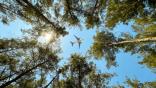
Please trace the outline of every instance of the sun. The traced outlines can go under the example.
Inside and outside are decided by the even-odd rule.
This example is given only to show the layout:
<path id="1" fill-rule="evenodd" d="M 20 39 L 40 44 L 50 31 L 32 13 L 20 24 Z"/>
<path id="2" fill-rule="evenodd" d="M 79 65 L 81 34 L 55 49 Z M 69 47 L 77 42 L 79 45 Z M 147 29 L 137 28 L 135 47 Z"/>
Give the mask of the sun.
<path id="1" fill-rule="evenodd" d="M 53 32 L 43 32 L 39 38 L 38 39 L 39 42 L 45 44 L 49 43 L 49 42 L 55 38 L 55 33 Z"/>
<path id="2" fill-rule="evenodd" d="M 52 34 L 50 33 L 45 33 L 43 36 L 46 42 L 50 42 L 50 41 L 52 38 Z"/>

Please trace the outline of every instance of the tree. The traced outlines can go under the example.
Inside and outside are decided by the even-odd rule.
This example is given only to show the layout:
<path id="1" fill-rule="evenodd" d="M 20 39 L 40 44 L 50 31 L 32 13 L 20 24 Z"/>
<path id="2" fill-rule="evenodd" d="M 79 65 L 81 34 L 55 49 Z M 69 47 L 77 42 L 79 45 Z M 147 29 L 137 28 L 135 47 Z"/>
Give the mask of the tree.
<path id="1" fill-rule="evenodd" d="M 147 82 L 141 83 L 141 82 L 137 80 L 127 79 L 126 83 L 131 87 L 134 88 L 152 88 L 156 87 L 156 82 L 155 81 L 151 82 Z"/>
<path id="2" fill-rule="evenodd" d="M 7 86 L 9 86 L 13 83 L 16 82 L 16 84 L 15 85 L 11 85 L 16 87 L 19 86 L 25 88 L 26 86 L 26 85 L 30 87 L 30 86 L 35 87 L 33 84 L 33 83 L 38 85 L 36 86 L 43 85 L 41 84 L 37 84 L 35 81 L 35 71 L 38 71 L 40 69 L 42 69 L 41 73 L 46 72 L 52 72 L 55 68 L 56 67 L 58 62 L 58 58 L 55 54 L 57 53 L 55 52 L 53 52 L 53 50 L 47 46 L 46 47 L 38 46 L 36 42 L 32 41 L 29 42 L 25 40 L 19 41 L 13 39 L 9 40 L 2 40 L 0 49 L 1 51 L 0 56 L 1 58 L 0 63 L 2 67 L 3 65 L 3 70 L 0 75 L 1 85 L 0 87 L 3 88 Z M 44 79 L 46 78 L 42 78 L 42 76 L 41 74 L 41 79 Z M 43 76 L 46 75 L 48 74 L 44 74 Z M 29 82 L 31 81 L 32 83 Z M 41 81 L 40 83 L 42 83 Z M 39 83 L 39 80 L 38 81 Z"/>
<path id="3" fill-rule="evenodd" d="M 147 52 L 149 51 L 148 48 L 152 48 L 153 47 L 154 49 L 155 45 L 154 42 L 156 42 L 156 37 L 152 37 L 138 38 L 139 37 L 134 38 L 130 36 L 126 36 L 122 38 L 117 38 L 111 33 L 102 31 L 102 32 L 97 33 L 97 34 L 94 38 L 94 42 L 92 47 L 91 48 L 91 55 L 92 53 L 95 57 L 100 58 L 104 56 L 106 59 L 108 64 L 107 65 L 109 68 L 109 65 L 115 65 L 114 59 L 115 61 L 115 57 L 116 51 L 117 53 L 119 49 L 122 49 L 126 51 L 126 52 L 129 51 L 133 53 L 138 53 Z M 154 45 L 151 45 L 152 44 Z"/>
<path id="4" fill-rule="evenodd" d="M 113 28 L 116 24 L 121 22 L 126 23 L 127 23 L 131 20 L 137 21 L 139 19 L 145 18 L 147 17 L 154 18 L 155 11 L 154 9 L 156 5 L 154 0 L 138 0 L 140 1 L 132 0 L 89 0 L 89 4 L 88 2 L 87 4 L 88 0 L 61 0 L 57 0 L 59 1 L 55 2 L 52 0 L 44 0 L 46 1 L 38 0 L 39 1 L 28 0 L 22 1 L 18 0 L 8 1 L 4 1 L 2 0 L 0 5 L 1 9 L 2 17 L 2 22 L 7 23 L 10 21 L 15 19 L 15 17 L 18 17 L 28 22 L 37 26 L 44 27 L 52 26 L 53 29 L 56 33 L 65 35 L 66 33 L 64 27 L 66 23 L 72 26 L 75 25 L 81 24 L 82 20 L 85 20 L 86 27 L 88 28 L 92 28 L 95 26 L 100 27 L 98 26 L 103 26 L 103 23 L 105 23 L 105 26 L 109 28 Z M 49 12 L 50 9 L 53 12 Z M 146 8 L 148 7 L 149 9 Z M 55 15 L 52 14 L 54 13 Z"/>
<path id="5" fill-rule="evenodd" d="M 72 26 L 80 26 L 82 25 L 89 29 L 95 28 L 100 29 L 94 37 L 94 42 L 92 46 L 90 51 L 93 56 L 97 58 L 101 58 L 105 57 L 107 62 L 107 66 L 109 69 L 112 65 L 117 66 L 115 59 L 116 55 L 115 54 L 122 49 L 126 52 L 130 52 L 133 54 L 138 53 L 142 55 L 143 59 L 139 64 L 144 64 L 153 69 L 156 67 L 155 62 L 155 50 L 156 34 L 155 27 L 156 1 L 154 0 L 10 0 L 12 1 L 0 0 L 0 18 L 3 24 L 8 24 L 12 21 L 18 19 L 22 20 L 32 25 L 32 28 L 28 30 L 21 30 L 25 33 L 27 33 L 25 39 L 0 39 L 0 66 L 3 68 L 0 68 L 0 81 L 1 87 L 19 87 L 19 86 L 23 88 L 27 87 L 31 88 L 38 87 L 47 87 L 51 85 L 53 87 L 70 88 L 74 87 L 78 88 L 89 87 L 96 87 L 98 88 L 103 87 L 107 87 L 108 83 L 107 79 L 111 78 L 114 75 L 110 74 L 97 73 L 94 64 L 89 64 L 87 58 L 80 55 L 73 54 L 69 60 L 69 64 L 64 66 L 60 73 L 59 69 L 55 69 L 58 68 L 59 57 L 57 57 L 57 54 L 60 49 L 55 50 L 55 46 L 53 47 L 52 43 L 55 43 L 60 37 L 60 35 L 66 36 L 69 33 L 65 30 Z M 129 22 L 133 22 L 132 26 L 136 33 L 136 35 L 132 36 L 129 34 L 124 33 L 120 36 L 116 36 L 108 29 L 113 29 L 119 23 L 129 24 Z M 55 35 L 53 40 L 51 39 L 49 43 L 44 45 L 44 44 L 39 43 L 38 38 L 41 37 L 43 32 L 51 32 Z M 45 78 L 49 75 L 48 72 L 55 76 L 48 83 Z M 130 80 L 127 82 L 133 86 L 138 87 L 138 83 L 136 82 L 134 83 Z M 36 81 L 35 77 L 40 73 L 40 77 Z M 60 75 L 64 76 L 63 79 L 58 78 Z M 55 72 L 53 71 L 58 70 Z M 15 82 L 15 84 L 12 83 Z"/>
<path id="6" fill-rule="evenodd" d="M 152 53 L 149 53 L 145 54 L 143 59 L 140 63 L 139 61 L 139 64 L 143 64 L 147 66 L 147 67 L 151 69 L 155 72 L 156 65 L 155 62 L 156 54 L 155 56 L 155 51 L 152 52 L 152 49 L 150 52 Z"/>
<path id="7" fill-rule="evenodd" d="M 48 9 L 52 6 L 52 2 L 51 0 L 41 1 L 43 0 L 35 2 L 35 6 L 33 2 L 33 1 L 26 0 L 22 1 L 18 0 L 14 0 L 12 1 L 1 1 L 0 4 L 2 16 L 2 22 L 7 23 L 8 23 L 9 19 L 10 21 L 16 19 L 14 18 L 18 17 L 32 24 L 34 24 L 34 26 L 38 26 L 46 28 L 48 27 L 52 27 L 50 28 L 56 32 L 56 33 L 64 35 L 68 33 L 66 32 L 64 27 L 62 27 L 57 23 L 50 20 L 51 16 L 51 15 L 48 11 L 47 13 Z M 44 14 L 42 13 L 46 13 L 46 17 Z"/>
<path id="8" fill-rule="evenodd" d="M 55 80 L 52 86 L 54 88 L 60 87 L 61 88 L 86 88 L 84 87 L 90 88 L 94 88 L 94 87 L 98 88 L 102 87 L 106 87 L 109 85 L 107 85 L 109 81 L 110 78 L 114 76 L 114 74 L 106 73 L 98 73 L 96 72 L 96 68 L 94 64 L 92 63 L 88 64 L 86 60 L 87 58 L 82 56 L 78 54 L 72 54 L 70 58 L 70 63 L 68 65 L 64 66 L 64 70 L 62 70 L 62 72 L 63 73 L 59 74 L 63 76 L 62 80 L 61 78 L 57 80 Z"/>
<path id="9" fill-rule="evenodd" d="M 28 73 L 40 66 L 40 65 L 44 64 L 46 64 L 44 63 L 48 61 L 43 61 L 45 62 L 40 63 L 33 67 L 23 72 L 11 80 L 7 82 L 6 82 L 0 86 L 2 88 L 3 88 L 9 85 L 17 80 Z"/>

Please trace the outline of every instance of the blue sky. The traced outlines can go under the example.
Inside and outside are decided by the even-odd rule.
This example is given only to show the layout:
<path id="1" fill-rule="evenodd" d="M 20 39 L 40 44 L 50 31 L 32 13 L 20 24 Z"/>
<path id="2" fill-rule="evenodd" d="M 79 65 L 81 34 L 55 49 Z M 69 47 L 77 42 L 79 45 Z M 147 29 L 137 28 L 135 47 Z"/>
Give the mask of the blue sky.
<path id="1" fill-rule="evenodd" d="M 139 65 L 138 62 L 141 61 L 142 58 L 138 55 L 131 55 L 130 53 L 126 53 L 122 51 L 118 53 L 116 58 L 119 66 L 117 67 L 113 67 L 109 69 L 108 69 L 105 67 L 106 63 L 104 59 L 104 58 L 101 60 L 94 60 L 96 64 L 97 68 L 103 72 L 108 72 L 115 73 L 118 75 L 114 77 L 113 77 L 111 81 L 111 84 L 115 84 L 122 83 L 125 81 L 126 77 L 132 78 L 133 79 L 137 79 L 142 82 L 151 81 L 155 80 L 156 76 L 155 74 L 151 72 L 151 70 L 142 65 Z M 62 57 L 69 58 L 71 53 L 77 52 L 81 54 L 85 55 L 87 50 L 89 49 L 93 42 L 92 36 L 93 37 L 95 35 L 96 31 L 97 30 L 93 29 L 89 30 L 85 29 L 82 31 L 81 31 L 78 29 L 73 29 L 76 27 L 69 29 L 69 35 L 65 36 L 62 40 L 61 42 L 61 46 L 63 49 Z M 113 31 L 116 35 L 117 36 L 119 36 L 121 32 L 125 32 L 130 33 L 133 35 L 135 35 L 135 33 L 132 29 L 131 26 L 132 22 L 128 25 L 120 24 L 115 27 Z M 79 36 L 84 40 L 80 49 L 78 47 L 78 45 L 77 45 L 73 47 L 71 46 L 70 41 L 74 41 L 75 39 L 73 35 L 75 35 Z"/>
<path id="2" fill-rule="evenodd" d="M 19 37 L 20 38 L 22 36 L 21 29 L 27 29 L 32 27 L 28 24 L 18 19 L 14 21 L 13 21 L 8 25 L 4 24 L 0 22 L 0 38 L 18 38 Z"/>
<path id="3" fill-rule="evenodd" d="M 119 66 L 115 68 L 115 67 L 108 69 L 105 67 L 106 63 L 104 59 L 100 60 L 94 60 L 96 64 L 97 68 L 103 72 L 108 72 L 115 73 L 118 75 L 111 79 L 112 84 L 115 84 L 124 82 L 126 77 L 137 79 L 141 81 L 142 82 L 155 80 L 156 76 L 155 74 L 151 72 L 151 70 L 142 65 L 139 65 L 138 62 L 139 61 L 143 58 L 140 57 L 139 59 L 139 55 L 132 55 L 129 53 L 125 53 L 122 51 L 117 54 L 117 62 Z M 82 31 L 78 29 L 75 27 L 70 27 L 69 29 L 68 27 L 69 34 L 61 39 L 61 43 L 62 51 L 61 56 L 65 59 L 61 62 L 63 63 L 67 62 L 67 60 L 70 56 L 71 53 L 75 53 L 75 52 L 79 53 L 83 55 L 86 55 L 86 51 L 89 49 L 93 42 L 93 38 L 92 40 L 93 35 L 95 35 L 96 31 L 95 29 L 89 30 L 88 30 L 84 28 Z M 0 38 L 14 38 L 21 37 L 22 35 L 22 33 L 20 31 L 21 29 L 30 28 L 31 26 L 27 24 L 20 20 L 17 20 L 12 22 L 8 25 L 2 25 L 4 24 L 0 23 Z M 120 24 L 116 27 L 115 27 L 113 32 L 118 35 L 121 33 L 119 32 L 128 32 L 134 34 L 136 34 L 130 29 L 132 29 L 130 25 L 126 25 Z M 79 49 L 78 45 L 71 46 L 70 41 L 75 41 L 74 35 L 81 37 L 83 40 L 83 42 L 80 49 Z"/>

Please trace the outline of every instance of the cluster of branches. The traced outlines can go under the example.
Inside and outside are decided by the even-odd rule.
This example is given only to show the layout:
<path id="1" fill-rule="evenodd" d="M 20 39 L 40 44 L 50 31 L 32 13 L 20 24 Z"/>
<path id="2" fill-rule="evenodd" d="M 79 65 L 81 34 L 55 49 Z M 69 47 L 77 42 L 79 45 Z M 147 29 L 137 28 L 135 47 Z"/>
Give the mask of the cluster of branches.
<path id="1" fill-rule="evenodd" d="M 40 36 L 41 32 L 47 30 L 54 31 L 58 35 L 65 35 L 69 33 L 65 30 L 68 26 L 72 26 L 85 24 L 85 28 L 101 28 L 101 30 L 97 32 L 93 39 L 95 40 L 90 50 L 90 54 L 97 58 L 105 58 L 107 62 L 107 67 L 116 66 L 115 54 L 122 49 L 126 52 L 130 52 L 133 54 L 138 53 L 143 56 L 143 60 L 138 63 L 144 64 L 150 68 L 155 69 L 156 67 L 156 58 L 155 51 L 156 33 L 155 29 L 156 25 L 155 23 L 156 5 L 156 0 L 56 0 L 10 0 L 8 1 L 4 0 L 0 0 L 0 17 L 1 21 L 5 24 L 9 24 L 9 22 L 19 18 L 22 20 L 27 22 L 32 25 L 32 29 L 30 33 L 31 36 Z M 97 74 L 93 65 L 88 64 L 82 56 L 76 55 L 71 55 L 71 61 L 69 65 L 63 67 L 64 71 L 60 70 L 55 72 L 56 76 L 46 85 L 46 76 L 48 76 L 48 72 L 53 73 L 54 69 L 55 71 L 59 61 L 59 60 L 56 54 L 56 51 L 47 46 L 39 46 L 36 39 L 28 41 L 15 39 L 0 39 L 0 71 L 1 69 L 0 78 L 1 88 L 8 86 L 24 86 L 29 88 L 34 87 L 47 87 L 53 83 L 53 88 L 57 87 L 61 85 L 64 88 L 74 87 L 81 88 L 85 86 L 90 88 L 91 86 L 100 87 L 106 87 L 107 83 L 105 80 L 109 74 Z M 132 27 L 136 33 L 136 35 L 132 35 L 129 33 L 123 33 L 119 36 L 116 36 L 111 32 L 117 24 L 121 23 L 126 24 L 134 22 L 133 23 Z M 65 75 L 64 79 L 59 79 L 58 75 Z M 36 80 L 35 77 L 39 72 L 40 78 Z M 129 85 L 133 82 L 128 81 Z M 149 85 L 148 82 L 144 84 Z M 17 82 L 14 85 L 13 82 Z M 65 85 L 68 83 L 70 85 Z"/>

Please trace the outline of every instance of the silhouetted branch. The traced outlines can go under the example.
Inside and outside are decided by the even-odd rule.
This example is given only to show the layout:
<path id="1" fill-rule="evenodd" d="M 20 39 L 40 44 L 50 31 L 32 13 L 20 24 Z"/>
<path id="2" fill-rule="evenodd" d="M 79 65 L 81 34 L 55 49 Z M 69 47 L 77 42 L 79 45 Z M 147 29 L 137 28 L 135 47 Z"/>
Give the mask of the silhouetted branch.
<path id="1" fill-rule="evenodd" d="M 47 60 L 43 62 L 38 64 L 35 66 L 23 72 L 17 76 L 13 79 L 7 82 L 2 84 L 0 87 L 0 88 L 4 88 L 17 80 L 28 73 L 40 66 L 49 61 L 50 60 Z"/>
<path id="2" fill-rule="evenodd" d="M 50 82 L 44 87 L 42 88 L 47 88 L 59 75 L 61 72 L 60 68 L 59 70 Z"/>

